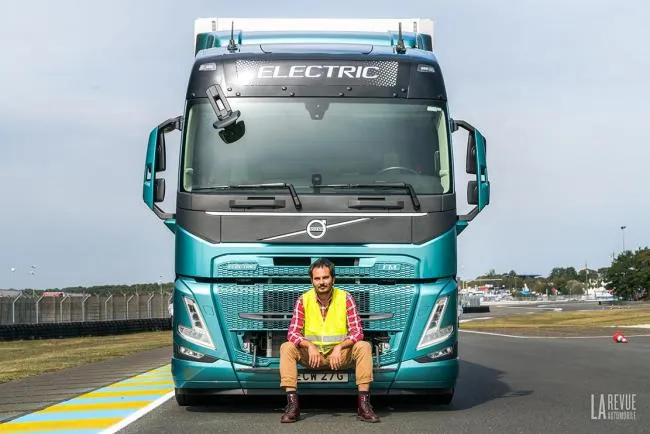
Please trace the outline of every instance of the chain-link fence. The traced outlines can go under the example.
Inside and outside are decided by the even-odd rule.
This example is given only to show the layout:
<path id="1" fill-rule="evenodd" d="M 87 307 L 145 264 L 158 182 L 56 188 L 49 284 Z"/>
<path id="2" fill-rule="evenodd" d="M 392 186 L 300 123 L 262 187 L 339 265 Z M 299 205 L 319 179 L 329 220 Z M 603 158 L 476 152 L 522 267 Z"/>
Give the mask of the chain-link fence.
<path id="1" fill-rule="evenodd" d="M 108 293 L 100 295 L 62 293 L 55 296 L 29 295 L 22 293 L 15 296 L 0 296 L 0 324 L 26 324 L 59 323 L 93 321 L 106 321 L 135 319 L 170 318 L 168 306 L 171 302 L 171 293 L 167 292 L 159 293 Z"/>

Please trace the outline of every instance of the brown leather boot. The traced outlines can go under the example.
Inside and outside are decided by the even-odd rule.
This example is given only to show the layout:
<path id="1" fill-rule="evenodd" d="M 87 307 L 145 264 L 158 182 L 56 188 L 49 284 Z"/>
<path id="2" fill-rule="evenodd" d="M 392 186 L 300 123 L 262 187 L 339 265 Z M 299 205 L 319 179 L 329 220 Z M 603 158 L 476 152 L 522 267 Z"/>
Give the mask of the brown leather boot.
<path id="1" fill-rule="evenodd" d="M 380 422 L 379 418 L 374 412 L 369 399 L 369 393 L 359 393 L 358 402 L 358 414 L 357 419 L 361 420 L 365 422 L 373 423 Z"/>
<path id="2" fill-rule="evenodd" d="M 281 423 L 292 423 L 297 421 L 300 417 L 300 410 L 299 406 L 298 397 L 296 393 L 287 393 L 287 405 L 281 419 Z"/>

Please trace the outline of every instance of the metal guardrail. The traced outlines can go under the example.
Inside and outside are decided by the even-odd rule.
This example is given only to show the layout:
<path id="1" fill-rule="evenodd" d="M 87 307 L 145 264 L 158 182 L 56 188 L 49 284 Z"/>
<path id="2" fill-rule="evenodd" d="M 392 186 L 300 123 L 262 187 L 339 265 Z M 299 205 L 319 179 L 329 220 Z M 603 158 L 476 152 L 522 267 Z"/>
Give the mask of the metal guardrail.
<path id="1" fill-rule="evenodd" d="M 171 320 L 159 318 L 157 319 L 150 319 L 107 321 L 79 322 L 71 323 L 47 324 L 32 324 L 0 325 L 0 341 L 24 340 L 33 339 L 49 339 L 90 336 L 102 336 L 117 335 L 138 332 L 171 330 Z"/>

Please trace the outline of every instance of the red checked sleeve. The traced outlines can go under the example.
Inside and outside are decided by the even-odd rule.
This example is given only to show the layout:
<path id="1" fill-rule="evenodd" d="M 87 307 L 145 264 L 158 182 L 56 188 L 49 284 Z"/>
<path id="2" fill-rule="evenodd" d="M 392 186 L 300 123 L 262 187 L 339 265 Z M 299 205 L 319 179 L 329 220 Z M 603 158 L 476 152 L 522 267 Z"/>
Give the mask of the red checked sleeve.
<path id="1" fill-rule="evenodd" d="M 302 295 L 297 300 L 294 309 L 293 315 L 289 326 L 287 338 L 291 342 L 299 349 L 300 343 L 304 338 L 303 336 L 304 320 L 304 306 L 302 300 Z"/>
<path id="2" fill-rule="evenodd" d="M 360 318 L 356 303 L 353 296 L 348 293 L 346 300 L 347 321 L 348 331 L 348 338 L 354 343 L 363 340 L 364 335 L 363 332 Z"/>

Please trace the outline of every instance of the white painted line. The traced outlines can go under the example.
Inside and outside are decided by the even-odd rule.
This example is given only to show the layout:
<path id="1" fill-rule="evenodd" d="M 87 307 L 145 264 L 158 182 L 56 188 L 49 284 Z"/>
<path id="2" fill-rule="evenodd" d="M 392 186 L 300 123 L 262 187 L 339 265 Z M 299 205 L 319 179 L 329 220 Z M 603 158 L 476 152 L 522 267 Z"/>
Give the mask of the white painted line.
<path id="1" fill-rule="evenodd" d="M 489 317 L 481 317 L 464 319 L 460 320 L 460 323 L 463 323 L 473 321 L 486 320 L 494 318 L 491 316 L 487 316 Z"/>
<path id="2" fill-rule="evenodd" d="M 544 307 L 524 306 L 499 306 L 497 307 L 512 309 L 538 309 L 543 310 L 562 311 L 563 309 L 564 308 Z"/>
<path id="3" fill-rule="evenodd" d="M 118 423 L 108 428 L 99 434 L 113 434 L 124 428 L 130 424 L 134 422 L 146 414 L 150 412 L 170 399 L 176 394 L 173 390 L 150 404 L 127 417 Z"/>
<path id="4" fill-rule="evenodd" d="M 609 335 L 605 336 L 572 336 L 574 337 L 567 336 L 522 336 L 505 334 L 490 332 L 486 332 L 470 330 L 466 330 L 460 329 L 461 332 L 479 334 L 496 336 L 513 338 L 522 339 L 593 339 L 612 338 Z M 650 334 L 643 334 L 641 335 L 630 335 L 625 337 L 650 337 Z"/>

